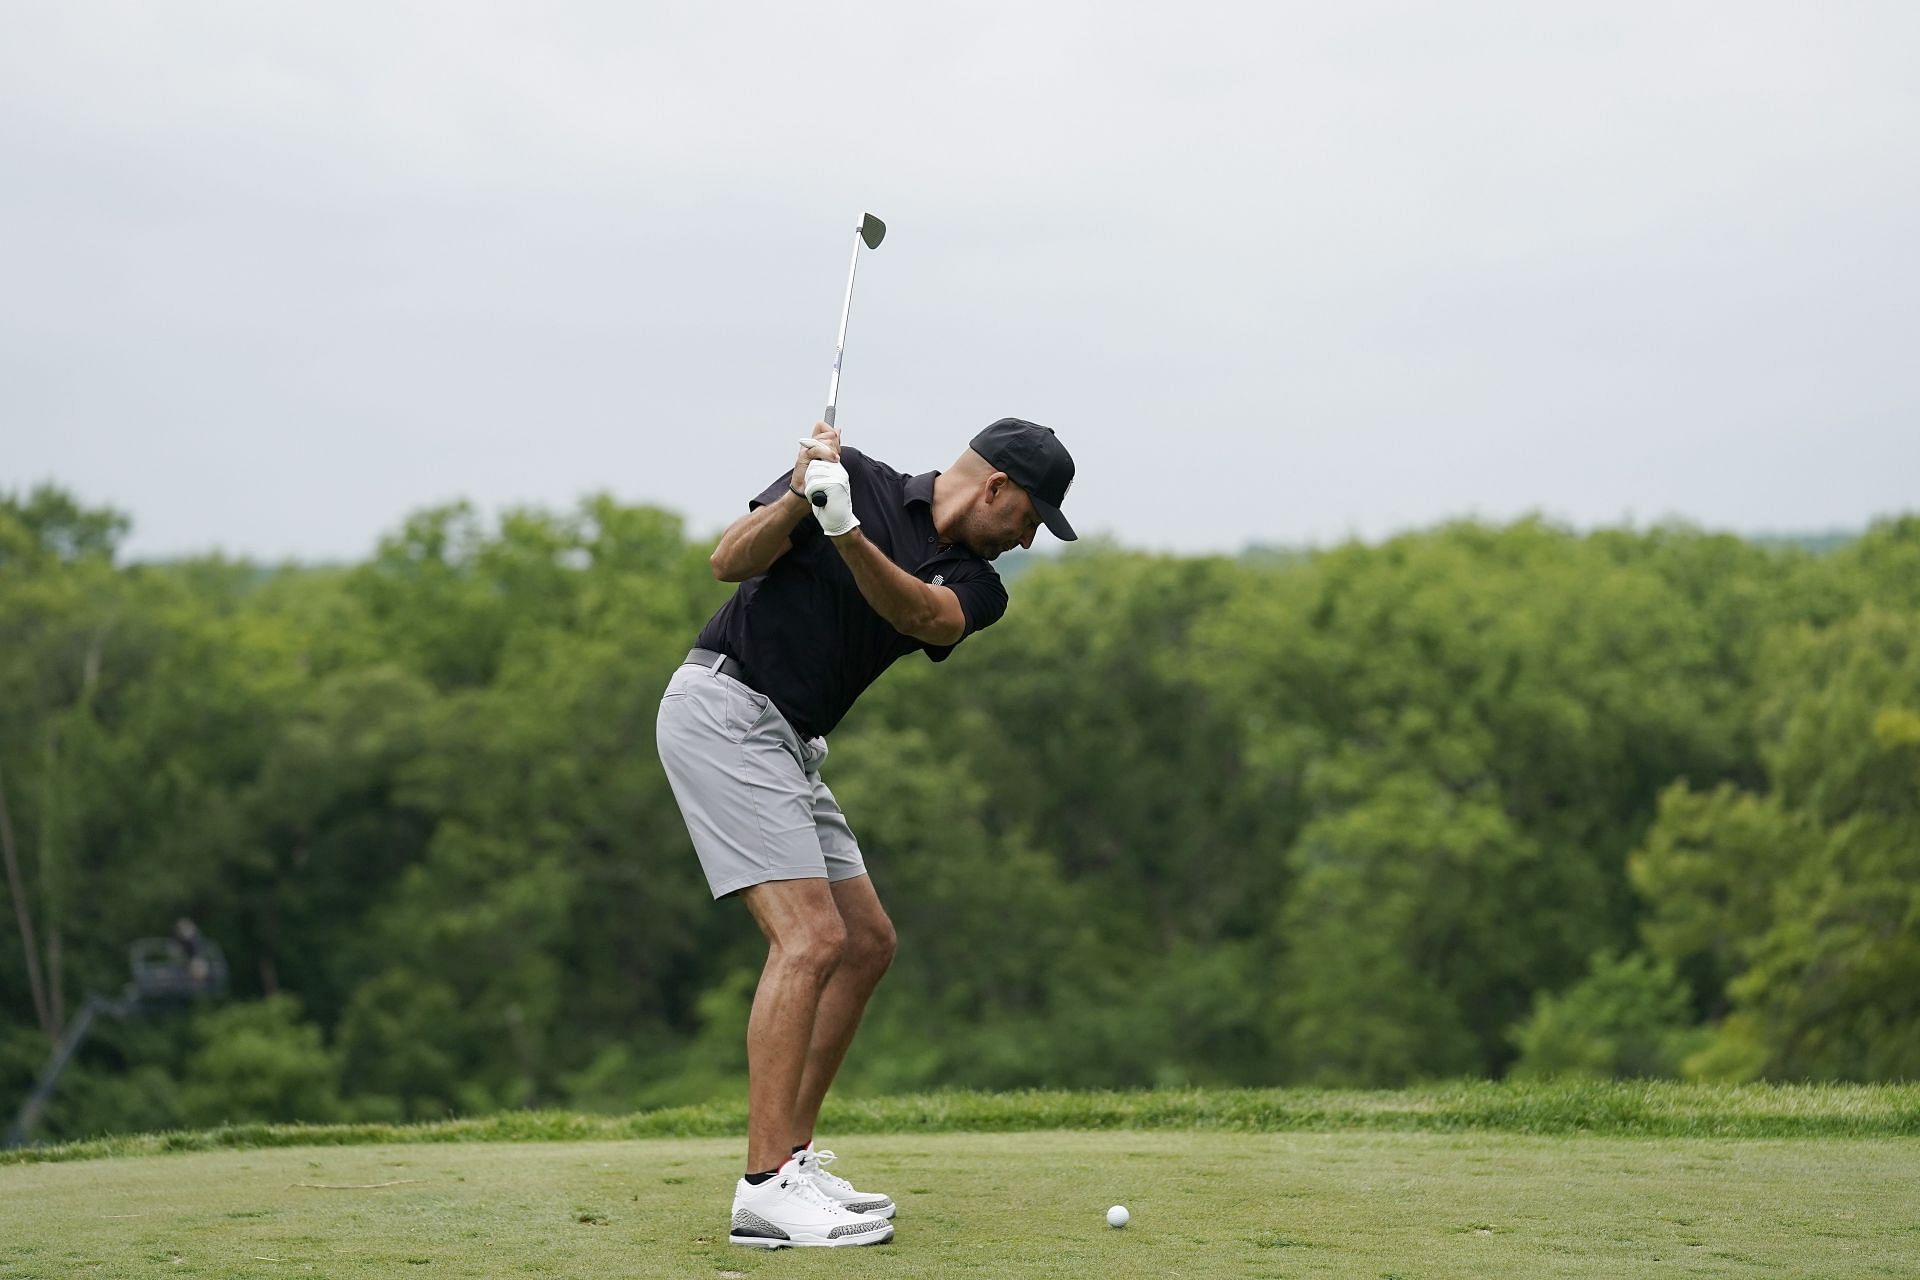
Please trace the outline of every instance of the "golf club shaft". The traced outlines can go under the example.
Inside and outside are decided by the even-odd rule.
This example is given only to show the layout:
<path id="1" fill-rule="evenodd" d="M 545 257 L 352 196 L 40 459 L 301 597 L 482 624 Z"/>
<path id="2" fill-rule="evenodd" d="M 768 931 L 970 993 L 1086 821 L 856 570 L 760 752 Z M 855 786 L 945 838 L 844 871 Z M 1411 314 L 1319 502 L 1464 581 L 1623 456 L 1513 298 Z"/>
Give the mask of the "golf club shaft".
<path id="1" fill-rule="evenodd" d="M 856 231 L 852 258 L 836 343 L 836 351 L 833 363 L 823 421 L 830 426 L 835 425 L 835 415 L 843 352 L 854 284 L 862 241 L 860 233 Z"/>

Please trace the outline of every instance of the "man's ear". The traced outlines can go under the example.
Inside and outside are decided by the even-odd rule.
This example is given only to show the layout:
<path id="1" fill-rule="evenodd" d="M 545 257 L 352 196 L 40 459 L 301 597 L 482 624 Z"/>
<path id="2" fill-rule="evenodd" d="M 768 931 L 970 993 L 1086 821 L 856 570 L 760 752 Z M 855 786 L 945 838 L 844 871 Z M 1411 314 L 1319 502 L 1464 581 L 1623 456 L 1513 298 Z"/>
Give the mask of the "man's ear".
<path id="1" fill-rule="evenodd" d="M 994 501 L 1004 490 L 1010 479 L 1006 473 L 999 471 L 995 471 L 986 480 L 986 492 L 989 503 Z"/>

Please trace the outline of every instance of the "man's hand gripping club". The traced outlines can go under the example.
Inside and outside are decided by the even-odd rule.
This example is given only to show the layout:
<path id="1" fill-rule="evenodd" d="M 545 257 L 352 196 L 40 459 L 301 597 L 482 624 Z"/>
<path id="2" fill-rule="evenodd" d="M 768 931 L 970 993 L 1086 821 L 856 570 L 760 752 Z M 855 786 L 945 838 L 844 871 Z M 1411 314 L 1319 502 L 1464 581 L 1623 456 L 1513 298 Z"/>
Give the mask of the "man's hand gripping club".
<path id="1" fill-rule="evenodd" d="M 800 439 L 804 451 L 796 465 L 796 477 L 802 482 L 794 486 L 809 502 L 812 513 L 828 536 L 838 538 L 859 527 L 860 523 L 852 508 L 850 475 L 838 459 L 838 431 L 820 422 L 813 428 L 814 434 Z"/>

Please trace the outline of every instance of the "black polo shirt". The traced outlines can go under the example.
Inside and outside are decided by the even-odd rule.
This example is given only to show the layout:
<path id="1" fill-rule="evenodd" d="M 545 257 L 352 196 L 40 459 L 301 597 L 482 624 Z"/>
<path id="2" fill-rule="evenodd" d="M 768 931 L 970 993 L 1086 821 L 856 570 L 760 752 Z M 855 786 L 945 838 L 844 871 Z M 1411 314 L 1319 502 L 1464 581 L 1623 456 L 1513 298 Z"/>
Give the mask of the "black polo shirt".
<path id="1" fill-rule="evenodd" d="M 930 645 L 897 631 L 868 604 L 839 553 L 810 513 L 792 532 L 790 549 L 766 572 L 746 580 L 700 632 L 698 647 L 729 655 L 743 666 L 747 683 L 768 697 L 803 738 L 830 733 L 865 689 L 900 656 L 924 649 L 933 661 L 944 661 L 954 646 Z M 839 454 L 850 475 L 853 508 L 864 534 L 895 564 L 921 580 L 953 589 L 962 607 L 967 636 L 997 621 L 1006 609 L 1006 591 L 991 564 L 962 546 L 941 548 L 931 514 L 936 471 L 911 477 L 845 446 Z M 749 503 L 749 510 L 775 502 L 788 492 L 789 471 Z"/>

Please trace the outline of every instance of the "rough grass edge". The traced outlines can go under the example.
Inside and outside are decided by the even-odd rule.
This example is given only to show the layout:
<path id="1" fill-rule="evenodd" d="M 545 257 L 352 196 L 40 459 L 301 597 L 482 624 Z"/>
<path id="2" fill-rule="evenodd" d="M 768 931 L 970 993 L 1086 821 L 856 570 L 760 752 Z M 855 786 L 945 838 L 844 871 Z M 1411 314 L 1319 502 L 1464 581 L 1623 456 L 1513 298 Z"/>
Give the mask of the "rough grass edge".
<path id="1" fill-rule="evenodd" d="M 1476 1081 L 1439 1084 L 1394 1091 L 1182 1088 L 1127 1092 L 955 1091 L 832 1101 L 822 1118 L 821 1129 L 832 1134 L 1127 1130 L 1190 1130 L 1247 1133 L 1370 1131 L 1671 1138 L 1920 1138 L 1920 1085 L 1706 1085 L 1665 1082 L 1551 1082 L 1523 1084 Z M 117 1135 L 0 1153 L 0 1165 L 248 1148 L 418 1143 L 596 1141 L 741 1135 L 746 1127 L 743 1102 L 665 1108 L 619 1116 L 531 1110 L 411 1124 L 235 1124 L 212 1129 Z"/>

